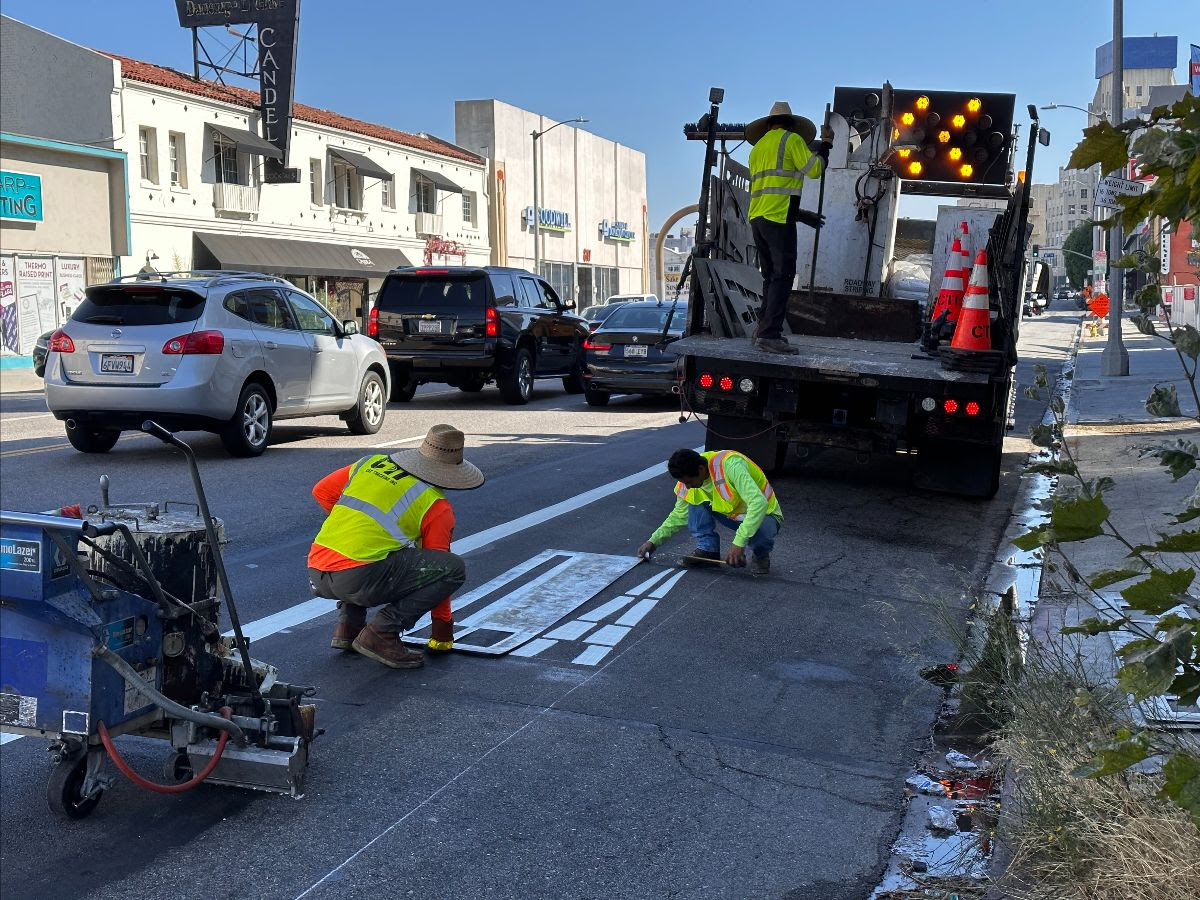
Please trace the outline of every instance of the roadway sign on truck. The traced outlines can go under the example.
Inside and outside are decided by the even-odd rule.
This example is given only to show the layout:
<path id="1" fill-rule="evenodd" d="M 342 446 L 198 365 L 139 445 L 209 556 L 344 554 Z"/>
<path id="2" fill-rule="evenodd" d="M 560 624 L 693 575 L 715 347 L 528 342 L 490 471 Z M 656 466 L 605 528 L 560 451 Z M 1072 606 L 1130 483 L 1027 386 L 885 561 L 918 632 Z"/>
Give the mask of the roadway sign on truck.
<path id="1" fill-rule="evenodd" d="M 1095 194 L 1095 206 L 1115 209 L 1119 207 L 1117 197 L 1141 195 L 1145 188 L 1145 182 L 1126 179 L 1113 176 L 1106 176 L 1099 180 Z"/>

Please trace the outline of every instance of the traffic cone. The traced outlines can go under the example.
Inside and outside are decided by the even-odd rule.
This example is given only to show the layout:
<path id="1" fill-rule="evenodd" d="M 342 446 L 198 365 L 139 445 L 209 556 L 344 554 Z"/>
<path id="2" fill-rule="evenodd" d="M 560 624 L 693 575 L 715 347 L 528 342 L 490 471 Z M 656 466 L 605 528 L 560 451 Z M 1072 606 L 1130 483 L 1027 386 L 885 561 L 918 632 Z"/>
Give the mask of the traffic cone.
<path id="1" fill-rule="evenodd" d="M 963 220 L 960 224 L 960 238 L 962 261 L 961 259 L 962 281 L 964 286 L 969 285 L 972 274 L 972 261 L 973 257 L 972 246 L 972 239 L 967 221 Z"/>
<path id="2" fill-rule="evenodd" d="M 981 249 L 976 257 L 971 279 L 964 296 L 959 318 L 951 343 L 951 349 L 971 352 L 988 351 L 992 350 L 990 335 L 990 310 L 988 284 L 986 249 Z"/>
<path id="3" fill-rule="evenodd" d="M 949 252 L 945 272 L 940 287 L 937 299 L 930 318 L 935 320 L 944 310 L 948 313 L 946 321 L 952 323 L 957 321 L 964 294 L 964 284 L 960 265 L 961 255 L 960 240 L 956 237 Z"/>

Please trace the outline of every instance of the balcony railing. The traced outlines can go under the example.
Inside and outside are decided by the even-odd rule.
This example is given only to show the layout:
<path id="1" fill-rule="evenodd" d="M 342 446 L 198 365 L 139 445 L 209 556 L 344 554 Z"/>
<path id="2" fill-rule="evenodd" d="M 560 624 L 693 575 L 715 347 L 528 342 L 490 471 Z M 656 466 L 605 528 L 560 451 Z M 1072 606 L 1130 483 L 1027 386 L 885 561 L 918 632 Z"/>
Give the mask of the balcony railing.
<path id="1" fill-rule="evenodd" d="M 442 215 L 424 212 L 417 212 L 415 227 L 418 235 L 433 236 L 439 236 L 442 231 Z"/>
<path id="2" fill-rule="evenodd" d="M 214 183 L 213 188 L 214 208 L 219 212 L 233 213 L 247 215 L 257 215 L 259 208 L 259 187 L 230 183 Z"/>

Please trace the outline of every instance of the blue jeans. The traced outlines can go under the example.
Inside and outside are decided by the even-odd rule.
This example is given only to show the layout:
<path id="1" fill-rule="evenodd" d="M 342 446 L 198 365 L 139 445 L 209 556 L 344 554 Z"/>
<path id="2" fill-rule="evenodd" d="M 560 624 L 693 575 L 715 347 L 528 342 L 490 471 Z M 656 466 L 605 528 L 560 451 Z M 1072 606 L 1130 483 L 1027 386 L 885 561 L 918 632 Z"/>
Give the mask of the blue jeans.
<path id="1" fill-rule="evenodd" d="M 698 549 L 713 552 L 720 552 L 720 540 L 716 526 L 719 523 L 736 531 L 741 523 L 722 514 L 714 513 L 709 504 L 689 505 L 688 518 L 688 529 L 695 541 Z M 779 522 L 773 515 L 766 515 L 758 530 L 747 542 L 747 547 L 754 556 L 764 557 L 769 555 L 774 546 L 775 538 L 780 528 Z"/>

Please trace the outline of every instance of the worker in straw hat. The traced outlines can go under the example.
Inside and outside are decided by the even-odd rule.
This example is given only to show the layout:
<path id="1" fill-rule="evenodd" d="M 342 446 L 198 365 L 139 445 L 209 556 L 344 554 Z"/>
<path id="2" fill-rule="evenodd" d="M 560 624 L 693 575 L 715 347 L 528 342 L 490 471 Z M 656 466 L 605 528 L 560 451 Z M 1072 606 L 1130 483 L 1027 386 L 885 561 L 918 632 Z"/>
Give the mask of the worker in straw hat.
<path id="1" fill-rule="evenodd" d="M 774 103 L 769 114 L 750 123 L 745 130 L 746 139 L 753 147 L 748 161 L 751 175 L 749 216 L 763 280 L 763 303 L 754 337 L 756 347 L 775 353 L 797 353 L 782 336 L 787 302 L 796 271 L 797 259 L 797 222 L 819 229 L 824 221 L 823 217 L 799 208 L 805 178 L 819 178 L 827 164 L 833 134 L 828 125 L 823 126 L 821 140 L 816 142 L 816 128 L 810 120 L 792 113 L 788 104 L 782 101 Z"/>
<path id="2" fill-rule="evenodd" d="M 443 491 L 475 489 L 484 483 L 482 471 L 464 459 L 464 434 L 450 425 L 434 425 L 418 449 L 369 455 L 322 478 L 311 493 L 328 514 L 308 555 L 309 576 L 316 595 L 337 600 L 340 616 L 330 645 L 337 649 L 350 649 L 393 668 L 414 668 L 423 665 L 423 653 L 404 647 L 399 637 L 425 613 L 431 612 L 432 632 L 428 645 L 431 650 L 446 652 L 453 647 L 453 617 L 449 598 L 466 580 L 465 560 L 449 551 L 456 517 Z M 368 608 L 382 606 L 369 625 L 365 622 Z"/>

